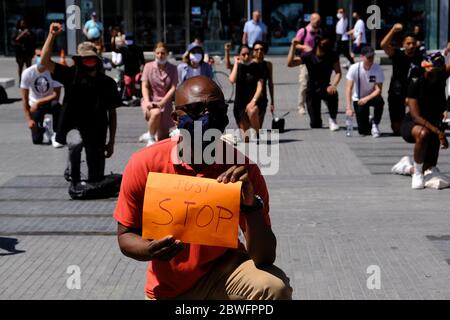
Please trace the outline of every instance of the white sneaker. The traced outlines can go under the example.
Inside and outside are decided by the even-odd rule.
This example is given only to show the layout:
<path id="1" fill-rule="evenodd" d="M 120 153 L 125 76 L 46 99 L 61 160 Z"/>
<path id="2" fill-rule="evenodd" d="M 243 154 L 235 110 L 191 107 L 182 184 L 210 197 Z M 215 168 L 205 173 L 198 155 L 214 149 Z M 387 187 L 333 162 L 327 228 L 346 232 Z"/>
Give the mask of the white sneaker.
<path id="1" fill-rule="evenodd" d="M 54 133 L 51 138 L 52 146 L 57 149 L 59 148 L 63 148 L 64 146 L 64 145 L 57 142 L 56 139 L 56 133 Z"/>
<path id="2" fill-rule="evenodd" d="M 336 120 L 330 118 L 329 121 L 329 127 L 330 131 L 331 131 L 335 132 L 340 130 L 340 128 L 338 124 L 337 126 Z"/>
<path id="3" fill-rule="evenodd" d="M 379 138 L 381 133 L 380 132 L 379 127 L 378 129 L 378 125 L 374 124 L 373 123 L 371 133 L 374 139 L 375 138 Z"/>
<path id="4" fill-rule="evenodd" d="M 147 132 L 143 134 L 139 137 L 139 142 L 148 142 L 148 141 L 150 138 L 150 134 L 147 130 Z"/>
<path id="5" fill-rule="evenodd" d="M 45 118 L 43 122 L 43 127 L 45 130 L 45 134 L 48 140 L 48 143 L 51 143 L 52 141 L 53 132 L 52 125 L 52 120 L 49 118 Z"/>
<path id="6" fill-rule="evenodd" d="M 298 113 L 301 115 L 305 115 L 306 113 L 306 109 L 304 107 L 300 107 L 302 108 L 299 108 Z"/>
<path id="7" fill-rule="evenodd" d="M 422 173 L 414 173 L 412 176 L 412 189 L 419 190 L 419 189 L 423 189 L 425 188 L 424 177 Z"/>
<path id="8" fill-rule="evenodd" d="M 173 130 L 169 133 L 169 137 L 175 137 L 181 134 L 180 130 L 177 128 Z"/>
<path id="9" fill-rule="evenodd" d="M 401 159 L 401 160 L 391 168 L 391 172 L 394 174 L 403 175 L 411 175 L 411 171 L 410 171 L 413 166 L 413 164 L 410 158 L 411 157 L 406 156 L 402 158 Z"/>
<path id="10" fill-rule="evenodd" d="M 148 147 L 156 143 L 157 142 L 153 137 L 149 137 L 147 144 L 147 148 Z"/>

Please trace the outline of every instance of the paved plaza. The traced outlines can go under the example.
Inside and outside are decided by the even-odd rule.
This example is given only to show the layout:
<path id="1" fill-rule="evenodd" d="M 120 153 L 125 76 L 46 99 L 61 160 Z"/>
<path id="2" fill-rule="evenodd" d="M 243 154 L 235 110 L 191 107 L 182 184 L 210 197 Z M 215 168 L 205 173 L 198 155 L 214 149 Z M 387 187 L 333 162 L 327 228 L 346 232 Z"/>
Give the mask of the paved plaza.
<path id="1" fill-rule="evenodd" d="M 280 169 L 278 174 L 266 177 L 269 189 L 272 223 L 278 242 L 276 264 L 286 272 L 294 289 L 294 299 L 450 299 L 450 189 L 412 191 L 410 178 L 391 175 L 390 168 L 403 156 L 412 154 L 412 145 L 407 144 L 399 137 L 391 137 L 387 107 L 380 128 L 384 134 L 378 139 L 355 136 L 347 138 L 344 130 L 330 133 L 329 128 L 310 130 L 308 116 L 299 116 L 296 111 L 298 69 L 287 69 L 285 57 L 269 57 L 274 64 L 277 114 L 291 112 L 287 117 L 287 132 L 280 136 Z M 23 114 L 16 74 L 16 65 L 13 58 L 0 58 L 0 77 L 16 77 L 16 86 L 7 90 L 11 102 L 0 106 L 0 299 L 142 299 L 147 265 L 121 255 L 115 234 L 116 224 L 112 217 L 116 199 L 79 202 L 71 200 L 67 193 L 68 183 L 62 178 L 66 163 L 67 150 L 33 145 Z M 139 107 L 123 107 L 118 110 L 118 126 L 115 153 L 107 163 L 106 171 L 121 173 L 132 153 L 145 146 L 137 138 L 147 129 Z M 66 268 L 75 264 L 81 268 L 81 290 L 69 290 L 65 284 L 69 276 Z M 368 267 L 374 265 L 380 268 L 381 289 L 368 289 Z M 345 116 L 344 79 L 339 86 L 340 100 L 338 122 L 344 128 Z M 442 151 L 439 163 L 441 171 L 450 175 L 450 151 Z M 386 78 L 390 78 L 391 66 L 383 66 Z M 388 79 L 384 87 L 384 97 L 387 102 Z M 265 127 L 270 127 L 271 117 L 267 115 Z M 324 124 L 329 122 L 323 106 Z M 230 111 L 231 124 L 235 127 L 234 120 Z"/>

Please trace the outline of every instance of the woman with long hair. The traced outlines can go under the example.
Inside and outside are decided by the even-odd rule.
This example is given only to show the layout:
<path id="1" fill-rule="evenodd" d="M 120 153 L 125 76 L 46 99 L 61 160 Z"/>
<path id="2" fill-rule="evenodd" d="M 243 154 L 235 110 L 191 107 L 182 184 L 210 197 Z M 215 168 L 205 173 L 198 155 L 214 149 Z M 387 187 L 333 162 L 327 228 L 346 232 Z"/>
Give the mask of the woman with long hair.
<path id="1" fill-rule="evenodd" d="M 232 71 L 229 78 L 231 82 L 236 84 L 236 93 L 234 105 L 234 114 L 236 122 L 244 136 L 245 142 L 256 138 L 262 124 L 261 117 L 267 105 L 267 100 L 263 95 L 264 88 L 267 77 L 267 74 L 260 64 L 252 62 L 251 53 L 250 48 L 246 45 L 242 45 L 239 50 L 239 56 L 235 57 Z M 253 129 L 248 136 L 249 129 Z"/>
<path id="2" fill-rule="evenodd" d="M 178 80 L 177 72 L 177 68 L 172 64 L 167 61 L 168 57 L 168 49 L 165 43 L 159 42 L 155 47 L 155 61 L 147 63 L 144 68 L 142 79 L 142 101 L 141 105 L 145 118 L 148 123 L 148 132 L 144 133 L 140 138 L 141 143 L 146 141 L 148 146 L 158 141 L 168 138 L 170 128 L 174 126 L 172 118 L 173 105 L 172 104 Z"/>
<path id="3" fill-rule="evenodd" d="M 265 60 L 265 56 L 268 52 L 268 48 L 266 43 L 262 41 L 256 41 L 253 46 L 253 62 L 259 65 L 263 70 L 266 75 L 265 82 L 263 86 L 263 90 L 261 100 L 258 105 L 260 109 L 260 128 L 262 127 L 268 103 L 267 84 L 269 88 L 270 100 L 270 111 L 273 113 L 275 109 L 274 102 L 274 95 L 273 72 L 273 64 L 270 62 Z"/>

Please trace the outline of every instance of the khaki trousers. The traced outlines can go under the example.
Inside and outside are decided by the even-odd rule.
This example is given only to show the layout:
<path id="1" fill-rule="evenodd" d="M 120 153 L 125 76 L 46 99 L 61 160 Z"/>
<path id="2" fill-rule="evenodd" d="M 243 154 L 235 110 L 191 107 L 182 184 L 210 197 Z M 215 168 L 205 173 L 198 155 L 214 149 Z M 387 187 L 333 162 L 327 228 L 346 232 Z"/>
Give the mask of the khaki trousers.
<path id="1" fill-rule="evenodd" d="M 176 300 L 280 300 L 292 300 L 292 289 L 289 284 L 289 279 L 283 271 L 274 265 L 259 269 L 255 265 L 253 260 L 249 259 L 248 254 L 235 250 L 231 250 L 223 256 L 219 260 L 209 272 L 192 288 L 186 292 L 173 299 Z M 147 296 L 146 299 L 150 300 Z"/>
<path id="2" fill-rule="evenodd" d="M 298 103 L 298 108 L 299 110 L 303 108 L 306 110 L 306 95 L 307 85 L 309 78 L 307 67 L 303 64 L 299 66 L 299 82 Z"/>

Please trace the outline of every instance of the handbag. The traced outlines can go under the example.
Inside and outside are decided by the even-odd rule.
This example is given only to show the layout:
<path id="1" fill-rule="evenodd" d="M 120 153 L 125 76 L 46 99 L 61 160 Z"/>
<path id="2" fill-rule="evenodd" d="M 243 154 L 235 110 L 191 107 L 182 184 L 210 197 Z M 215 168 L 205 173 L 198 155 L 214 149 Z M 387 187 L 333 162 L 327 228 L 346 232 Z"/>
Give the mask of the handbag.
<path id="1" fill-rule="evenodd" d="M 273 116 L 272 125 L 272 130 L 279 130 L 280 133 L 284 133 L 285 131 L 285 120 L 284 118 L 291 112 L 287 112 L 281 117 L 277 117 Z"/>

